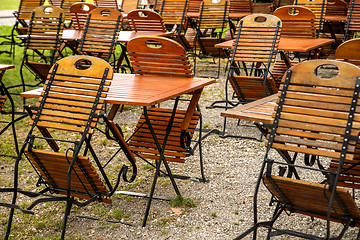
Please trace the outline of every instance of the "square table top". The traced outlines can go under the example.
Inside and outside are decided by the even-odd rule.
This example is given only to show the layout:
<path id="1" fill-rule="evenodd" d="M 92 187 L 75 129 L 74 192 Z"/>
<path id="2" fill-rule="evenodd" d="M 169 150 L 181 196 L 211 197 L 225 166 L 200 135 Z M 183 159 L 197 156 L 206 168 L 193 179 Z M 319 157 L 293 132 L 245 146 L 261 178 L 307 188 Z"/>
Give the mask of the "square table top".
<path id="1" fill-rule="evenodd" d="M 151 106 L 184 94 L 193 92 L 193 91 L 201 89 L 206 86 L 215 82 L 216 79 L 200 78 L 177 77 L 144 75 L 132 74 L 127 74 L 115 73 L 114 77 L 105 101 L 106 103 L 115 104 L 119 104 L 143 106 Z M 25 97 L 29 97 L 38 98 L 43 90 L 41 87 L 36 89 L 21 93 L 20 96 Z"/>
<path id="2" fill-rule="evenodd" d="M 305 53 L 323 46 L 330 44 L 335 41 L 334 39 L 320 38 L 306 38 L 284 37 L 280 37 L 280 39 L 278 47 L 279 50 L 286 51 L 300 52 Z M 216 48 L 227 48 L 231 49 L 233 45 L 234 39 L 233 39 L 215 45 Z"/>

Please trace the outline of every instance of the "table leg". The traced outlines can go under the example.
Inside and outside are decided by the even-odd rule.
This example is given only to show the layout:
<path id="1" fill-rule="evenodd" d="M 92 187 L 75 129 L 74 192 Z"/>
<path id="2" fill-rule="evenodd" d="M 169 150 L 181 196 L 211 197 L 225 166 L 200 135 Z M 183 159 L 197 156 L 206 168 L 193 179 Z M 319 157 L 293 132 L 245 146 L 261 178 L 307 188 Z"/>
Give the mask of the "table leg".
<path id="1" fill-rule="evenodd" d="M 163 142 L 162 146 L 160 146 L 160 144 L 150 121 L 147 111 L 147 107 L 144 107 L 144 113 L 145 119 L 155 143 L 157 148 L 159 152 L 159 160 L 157 160 L 156 165 L 156 170 L 149 197 L 142 226 L 144 227 L 146 224 L 147 219 L 149 214 L 151 204 L 154 193 L 157 180 L 158 177 L 160 172 L 161 163 L 162 161 L 166 169 L 167 173 L 170 178 L 172 184 L 177 195 L 180 195 L 180 193 L 177 186 L 168 164 L 164 156 L 164 153 L 168 137 L 170 133 L 174 119 L 177 107 L 179 101 L 179 97 L 177 97 L 175 101 L 171 117 L 168 124 Z"/>

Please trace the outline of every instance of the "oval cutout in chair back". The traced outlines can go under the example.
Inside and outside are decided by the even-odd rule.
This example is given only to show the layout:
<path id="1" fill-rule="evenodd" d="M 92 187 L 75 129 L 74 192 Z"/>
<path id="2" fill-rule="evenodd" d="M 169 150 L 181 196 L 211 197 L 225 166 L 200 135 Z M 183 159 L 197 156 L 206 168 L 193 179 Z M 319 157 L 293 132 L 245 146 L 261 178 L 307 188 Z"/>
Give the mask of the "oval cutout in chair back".
<path id="1" fill-rule="evenodd" d="M 300 12 L 299 9 L 293 8 L 289 8 L 287 11 L 288 15 L 295 16 L 299 15 Z"/>
<path id="2" fill-rule="evenodd" d="M 75 64 L 74 63 L 76 69 L 81 70 L 85 70 L 89 69 L 92 65 L 92 62 L 88 59 L 80 59 L 76 61 Z"/>
<path id="3" fill-rule="evenodd" d="M 259 17 L 256 17 L 255 16 L 254 21 L 258 23 L 262 23 L 267 21 L 267 18 L 264 16 L 257 16 Z"/>
<path id="4" fill-rule="evenodd" d="M 333 64 L 322 64 L 318 66 L 314 69 L 314 73 L 318 78 L 325 79 L 323 80 L 332 79 L 339 75 L 339 70 L 338 66 L 337 66 Z"/>
<path id="5" fill-rule="evenodd" d="M 111 12 L 109 10 L 105 9 L 106 10 L 102 10 L 100 14 L 102 15 L 100 16 L 108 17 L 106 16 L 110 16 Z"/>
<path id="6" fill-rule="evenodd" d="M 163 46 L 162 45 L 160 42 L 152 40 L 149 40 L 145 42 L 147 47 L 155 49 L 159 49 Z"/>
<path id="7" fill-rule="evenodd" d="M 139 11 L 138 13 L 139 17 L 146 18 L 148 17 L 148 14 L 145 12 Z"/>

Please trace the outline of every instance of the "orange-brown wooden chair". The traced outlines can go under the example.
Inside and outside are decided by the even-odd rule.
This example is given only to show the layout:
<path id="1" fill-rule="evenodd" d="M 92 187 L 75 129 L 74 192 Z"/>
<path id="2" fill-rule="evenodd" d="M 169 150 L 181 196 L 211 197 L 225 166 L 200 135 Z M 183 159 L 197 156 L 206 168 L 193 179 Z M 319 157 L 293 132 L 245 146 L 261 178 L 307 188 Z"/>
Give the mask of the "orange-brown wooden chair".
<path id="1" fill-rule="evenodd" d="M 231 0 L 229 1 L 230 5 L 229 10 L 229 14 L 228 18 L 231 20 L 239 20 L 244 17 L 252 14 L 253 12 L 252 0 Z"/>
<path id="2" fill-rule="evenodd" d="M 84 30 L 87 19 L 90 12 L 96 8 L 97 8 L 96 5 L 92 4 L 93 3 L 77 2 L 79 3 L 75 3 L 70 7 L 70 11 L 73 24 L 72 25 L 75 30 Z"/>
<path id="3" fill-rule="evenodd" d="M 157 13 L 153 11 L 149 10 L 145 10 L 137 9 L 138 10 L 133 10 L 128 13 L 127 17 L 131 30 L 136 32 L 147 31 L 153 31 L 166 32 L 166 30 L 162 17 Z"/>
<path id="4" fill-rule="evenodd" d="M 193 76 L 189 60 L 183 47 L 178 43 L 173 40 L 161 37 L 144 37 L 133 38 L 128 44 L 127 47 L 130 58 L 135 74 L 148 75 L 156 75 L 170 78 L 175 77 L 179 77 L 192 78 Z M 206 181 L 203 169 L 203 163 L 201 147 L 201 113 L 197 106 L 201 92 L 194 92 L 187 109 L 176 109 L 174 122 L 165 149 L 165 160 L 172 162 L 184 162 L 186 157 L 194 154 L 194 150 L 198 145 L 199 151 L 201 178 L 196 178 L 201 181 Z M 144 113 L 140 117 L 134 134 L 130 139 L 129 146 L 138 157 L 145 159 L 158 159 L 158 154 L 155 144 L 145 120 Z M 172 109 L 157 107 L 152 107 L 147 111 L 155 132 L 160 142 L 164 142 L 165 130 L 172 113 Z M 199 121 L 200 121 L 200 134 L 196 144 L 192 144 L 192 140 L 194 133 Z M 190 178 L 183 176 L 177 176 L 181 178 Z"/>
<path id="5" fill-rule="evenodd" d="M 351 2 L 349 4 L 348 9 L 347 18 L 345 26 L 345 41 L 350 39 L 353 38 L 354 34 L 356 31 L 360 31 L 360 0 L 351 0 Z"/>
<path id="6" fill-rule="evenodd" d="M 116 43 L 120 29 L 122 20 L 122 14 L 118 10 L 111 8 L 102 8 L 100 7 L 93 10 L 89 13 L 88 19 L 84 29 L 84 31 L 80 45 L 78 51 L 81 54 L 95 56 L 109 61 L 114 52 L 116 45 Z M 116 59 L 114 59 L 114 67 L 116 64 Z"/>
<path id="7" fill-rule="evenodd" d="M 136 174 L 135 158 L 122 136 L 117 126 L 103 115 L 102 111 L 113 76 L 112 67 L 104 60 L 88 56 L 70 56 L 58 61 L 51 70 L 41 95 L 36 106 L 26 108 L 31 118 L 31 128 L 16 160 L 14 174 L 14 187 L 10 189 L 0 189 L 0 192 L 13 192 L 13 199 L 11 204 L 0 204 L 11 208 L 6 235 L 6 240 L 9 236 L 15 209 L 19 209 L 26 213 L 32 213 L 32 209 L 38 204 L 46 202 L 66 201 L 66 208 L 63 220 L 61 239 L 64 239 L 67 221 L 72 205 L 85 206 L 95 201 L 107 203 L 112 203 L 110 198 L 119 185 L 121 175 L 125 181 L 134 181 Z M 125 179 L 128 167 L 124 164 L 119 173 L 117 180 L 112 180 L 107 176 L 102 163 L 91 143 L 91 138 L 95 130 L 97 123 L 102 116 L 115 140 L 123 150 L 132 167 L 132 175 L 130 179 Z M 45 187 L 39 192 L 24 191 L 20 189 L 19 160 L 27 159 L 39 177 L 38 186 Z M 20 193 L 30 197 L 41 197 L 25 209 L 17 205 L 17 197 Z M 42 150 L 36 148 L 36 144 L 47 146 Z M 63 131 L 63 134 L 55 134 L 59 131 Z"/>
<path id="8" fill-rule="evenodd" d="M 360 138 L 360 124 L 358 115 L 360 86 L 360 68 L 349 63 L 331 60 L 313 60 L 297 64 L 288 70 L 273 113 L 273 121 L 269 124 L 262 125 L 271 130 L 268 136 L 266 152 L 255 189 L 254 202 L 254 225 L 235 239 L 242 239 L 252 232 L 255 240 L 259 227 L 266 227 L 268 231 L 268 238 L 284 234 L 300 238 L 313 239 L 341 239 L 350 226 L 360 227 L 360 211 L 355 200 L 349 192 L 348 188 L 352 189 L 354 185 L 348 184 L 345 189 L 340 179 L 346 173 L 352 171 L 351 164 L 358 164 L 357 156 L 358 152 L 357 146 Z M 297 232 L 290 224 L 280 226 L 276 222 L 285 212 L 290 215 L 300 214 L 326 220 L 325 222 L 319 222 L 322 228 L 321 237 L 312 231 L 305 231 L 306 227 Z M 274 212 L 268 221 L 260 221 L 259 210 L 260 199 L 259 190 L 262 181 L 273 197 L 272 202 Z M 290 164 L 280 159 L 275 159 L 269 153 L 273 150 L 277 150 L 293 152 L 294 158 Z M 318 163 L 313 166 L 308 166 L 295 157 L 299 154 L 313 154 L 318 156 Z M 290 169 L 295 168 L 302 179 L 295 179 L 276 175 L 279 167 Z M 327 165 L 330 161 L 337 162 L 337 166 L 329 169 L 317 166 Z M 330 222 L 338 223 L 340 231 L 332 230 L 333 226 Z M 326 179 L 322 183 L 317 182 L 325 175 Z M 350 174 L 347 179 L 351 182 Z"/>

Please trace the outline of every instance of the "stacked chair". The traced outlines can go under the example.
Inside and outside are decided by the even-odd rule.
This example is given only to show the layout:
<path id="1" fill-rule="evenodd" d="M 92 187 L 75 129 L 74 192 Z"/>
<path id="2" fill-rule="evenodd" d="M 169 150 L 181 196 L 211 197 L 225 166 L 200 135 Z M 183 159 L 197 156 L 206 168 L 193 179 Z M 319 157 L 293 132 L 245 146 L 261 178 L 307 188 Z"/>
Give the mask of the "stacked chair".
<path id="1" fill-rule="evenodd" d="M 359 188 L 358 179 L 358 143 L 360 134 L 358 110 L 359 104 L 358 97 L 360 89 L 360 70 L 357 66 L 344 62 L 329 60 L 313 60 L 297 64 L 289 69 L 281 87 L 272 123 L 262 125 L 269 130 L 264 160 L 260 170 L 259 177 L 256 185 L 254 199 L 254 226 L 235 239 L 241 239 L 253 232 L 253 239 L 257 238 L 257 232 L 260 227 L 268 227 L 268 237 L 284 234 L 310 239 L 320 239 L 320 237 L 303 231 L 294 229 L 288 223 L 289 229 L 279 229 L 275 222 L 285 213 L 289 215 L 301 214 L 326 220 L 326 227 L 321 239 L 341 239 L 350 226 L 360 227 L 360 211 L 349 191 Z M 261 182 L 263 182 L 272 195 L 271 205 L 275 205 L 275 209 L 269 221 L 259 221 L 258 196 Z M 294 157 L 291 162 L 275 159 L 270 154 L 271 150 L 289 151 Z M 277 175 L 278 167 L 291 171 L 298 171 L 297 179 L 291 178 L 292 174 L 285 177 L 283 172 Z M 301 163 L 300 156 L 315 155 L 317 164 L 305 163 Z M 331 222 L 339 223 L 342 228 L 336 235 L 331 229 Z M 324 181 L 315 182 L 309 180 L 309 176 L 322 178 L 326 176 Z"/>
<path id="2" fill-rule="evenodd" d="M 121 25 L 122 19 L 122 14 L 118 10 L 111 8 L 104 8 L 100 7 L 95 9 L 89 13 L 87 22 L 85 26 L 83 35 L 78 49 L 78 53 L 81 54 L 93 56 L 101 58 L 109 62 L 111 57 L 115 51 L 116 43 L 119 33 Z M 113 66 L 116 67 L 116 58 L 113 61 Z"/>
<path id="3" fill-rule="evenodd" d="M 199 19 L 197 23 L 196 30 L 196 35 L 194 41 L 193 60 L 194 58 L 194 72 L 196 73 L 199 69 L 199 63 L 197 59 L 211 58 L 213 60 L 218 59 L 217 75 L 211 77 L 218 78 L 220 73 L 220 58 L 226 56 L 223 50 L 219 48 L 215 48 L 215 44 L 220 43 L 224 41 L 224 35 L 227 29 L 228 24 L 229 4 L 227 0 L 214 1 L 210 0 L 204 0 L 201 5 Z"/>
<path id="4" fill-rule="evenodd" d="M 102 113 L 102 108 L 113 77 L 112 67 L 104 60 L 88 56 L 74 56 L 61 59 L 52 67 L 45 86 L 36 106 L 26 108 L 31 120 L 31 128 L 16 160 L 14 174 L 14 184 L 13 188 L 0 189 L 1 192 L 13 192 L 13 198 L 11 204 L 1 202 L 1 206 L 11 207 L 5 240 L 9 237 L 15 208 L 27 213 L 33 213 L 32 210 L 37 204 L 45 202 L 66 201 L 66 208 L 64 216 L 61 239 L 64 239 L 67 221 L 73 203 L 80 207 L 85 206 L 95 201 L 107 203 L 111 203 L 111 196 L 119 185 L 120 177 L 127 181 L 134 181 L 136 174 L 135 159 L 122 136 L 119 128 Z M 119 173 L 114 185 L 106 174 L 102 163 L 91 144 L 92 135 L 100 118 L 103 118 L 112 135 L 111 139 L 116 141 L 132 165 L 132 175 L 130 179 L 126 178 L 128 167 L 124 164 Z M 24 158 L 28 160 L 40 178 L 37 184 L 39 191 L 23 191 L 19 185 L 19 164 Z M 16 204 L 18 193 L 30 197 L 39 197 L 26 210 Z M 36 144 L 43 144 L 47 146 L 42 150 L 36 149 Z M 58 131 L 64 131 L 63 138 L 59 137 Z"/>
<path id="5" fill-rule="evenodd" d="M 44 83 L 50 69 L 55 62 L 57 58 L 61 56 L 60 49 L 61 51 L 61 39 L 64 22 L 64 13 L 60 8 L 52 6 L 41 6 L 34 9 L 32 13 L 26 40 L 25 45 L 24 54 L 20 69 L 20 74 L 22 82 L 22 90 L 25 91 L 25 86 L 36 86 L 41 83 Z M 39 81 L 35 84 L 28 84 L 24 77 L 24 72 L 26 66 L 35 76 Z M 9 86 L 8 89 L 20 86 L 19 85 L 15 85 L 13 86 Z"/>

